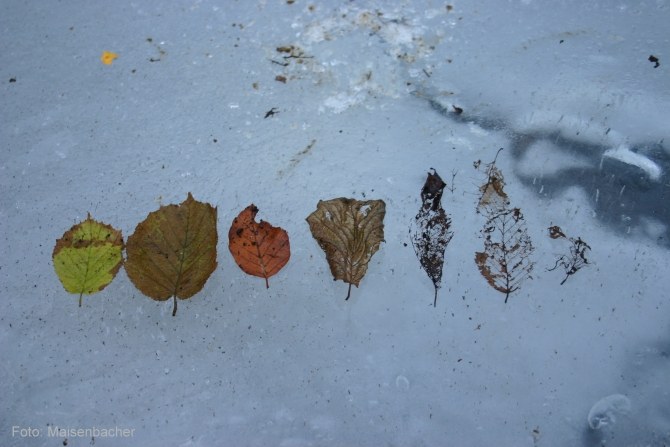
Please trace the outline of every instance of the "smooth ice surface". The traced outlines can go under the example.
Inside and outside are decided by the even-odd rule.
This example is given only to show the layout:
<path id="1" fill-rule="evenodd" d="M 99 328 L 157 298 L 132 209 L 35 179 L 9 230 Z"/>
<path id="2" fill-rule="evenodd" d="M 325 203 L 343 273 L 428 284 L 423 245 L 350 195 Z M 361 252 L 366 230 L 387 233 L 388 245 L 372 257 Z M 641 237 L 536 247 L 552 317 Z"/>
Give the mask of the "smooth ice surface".
<path id="1" fill-rule="evenodd" d="M 670 326 L 668 256 L 670 236 L 670 37 L 668 0 L 607 2 L 514 0 L 308 2 L 304 0 L 72 2 L 7 1 L 0 3 L 0 289 L 3 310 L 0 314 L 0 445 L 10 446 L 86 445 L 107 446 L 346 446 L 617 446 L 670 444 Z M 182 202 L 188 193 L 219 208 L 218 267 L 201 292 L 180 304 L 177 318 L 171 316 L 172 305 L 142 297 L 122 270 L 112 284 L 77 307 L 77 298 L 64 291 L 54 273 L 50 255 L 57 238 L 88 214 L 129 234 L 146 215 L 163 204 Z M 507 301 L 481 277 L 473 253 L 482 249 L 482 216 L 474 212 L 485 175 L 472 163 L 489 163 L 502 146 L 498 161 L 512 206 L 521 207 L 535 250 L 533 276 Z M 324 256 L 304 220 L 320 201 L 338 197 L 386 201 L 385 240 L 361 283 L 345 303 L 347 285 L 333 280 Z M 243 274 L 230 257 L 225 236 L 233 218 L 252 202 L 261 210 L 258 217 L 288 230 L 293 257 L 266 289 L 263 280 Z M 409 227 L 420 206 L 420 191 L 431 166 L 449 184 L 442 199 L 454 230 L 435 309 L 433 284 L 419 265 L 409 239 Z M 548 238 L 551 224 L 591 245 L 590 263 L 565 281 L 562 269 L 548 271 L 570 248 L 569 240 Z M 593 403 L 616 392 L 633 401 L 629 415 L 594 431 L 586 421 Z M 132 428 L 132 438 L 48 435 L 55 428 Z M 104 50 L 119 54 L 110 66 L 100 62 Z"/>

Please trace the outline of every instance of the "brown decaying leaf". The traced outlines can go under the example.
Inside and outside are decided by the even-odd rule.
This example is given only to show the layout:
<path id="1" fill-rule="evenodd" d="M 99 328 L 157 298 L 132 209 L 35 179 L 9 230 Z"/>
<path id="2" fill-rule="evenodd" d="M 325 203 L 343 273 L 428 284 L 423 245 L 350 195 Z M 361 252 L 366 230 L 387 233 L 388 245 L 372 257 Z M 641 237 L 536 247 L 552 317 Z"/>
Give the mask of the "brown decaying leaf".
<path id="1" fill-rule="evenodd" d="M 441 284 L 445 250 L 453 235 L 450 218 L 441 205 L 442 194 L 446 184 L 440 177 L 435 170 L 431 169 L 421 192 L 422 206 L 415 218 L 414 223 L 410 231 L 410 238 L 416 254 L 420 261 L 421 265 L 433 282 L 435 291 L 434 306 L 436 306 L 437 294 Z"/>
<path id="2" fill-rule="evenodd" d="M 273 226 L 265 221 L 255 222 L 255 217 L 259 211 L 257 207 L 251 204 L 234 219 L 229 231 L 229 249 L 239 267 L 247 274 L 265 278 L 266 288 L 269 288 L 268 278 L 274 275 L 285 266 L 290 257 L 290 246 L 287 232 L 281 228 Z"/>
<path id="3" fill-rule="evenodd" d="M 319 201 L 316 210 L 306 218 L 313 236 L 325 252 L 330 268 L 335 280 L 342 280 L 350 285 L 346 299 L 349 299 L 352 284 L 358 287 L 367 270 L 368 263 L 384 239 L 384 228 L 383 221 L 385 214 L 385 202 L 381 200 L 360 201 L 346 198 L 339 198 L 326 201 Z"/>
<path id="4" fill-rule="evenodd" d="M 189 192 L 187 199 L 179 205 L 162 206 L 159 210 L 150 213 L 145 220 L 138 224 L 134 233 L 127 240 L 127 258 L 125 267 L 129 277 L 133 283 L 140 291 L 154 300 L 163 301 L 173 297 L 173 317 L 177 310 L 177 299 L 188 299 L 200 291 L 216 267 L 216 247 L 218 238 L 216 226 L 217 210 L 209 204 L 196 201 Z"/>
<path id="5" fill-rule="evenodd" d="M 523 216 L 519 208 L 510 208 L 507 194 L 503 190 L 505 183 L 501 172 L 495 165 L 495 160 L 487 166 L 487 180 L 480 189 L 481 195 L 477 208 L 478 212 L 484 214 L 487 220 L 482 231 L 485 239 L 484 246 L 484 252 L 475 252 L 475 261 L 479 268 L 480 272 L 491 286 L 505 295 L 505 304 L 510 294 L 518 290 L 525 279 L 529 278 L 534 265 L 531 259 L 533 247 L 525 225 Z"/>
<path id="6" fill-rule="evenodd" d="M 566 238 L 566 236 L 563 232 L 561 228 L 559 226 L 553 225 L 555 226 L 550 226 L 548 229 L 550 238 L 555 239 L 562 238 Z"/>

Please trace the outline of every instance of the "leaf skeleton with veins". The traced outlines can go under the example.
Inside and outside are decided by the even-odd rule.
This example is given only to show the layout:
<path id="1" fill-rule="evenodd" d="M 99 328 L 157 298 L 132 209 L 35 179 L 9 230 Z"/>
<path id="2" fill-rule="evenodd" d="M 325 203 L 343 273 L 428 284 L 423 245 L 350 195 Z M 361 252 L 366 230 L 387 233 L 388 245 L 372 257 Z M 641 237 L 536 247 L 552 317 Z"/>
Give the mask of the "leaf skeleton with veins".
<path id="1" fill-rule="evenodd" d="M 451 220 L 441 205 L 441 199 L 446 184 L 432 167 L 421 191 L 422 205 L 410 228 L 410 236 L 413 247 L 422 267 L 433 282 L 435 293 L 433 304 L 436 308 L 437 294 L 441 284 L 444 261 L 444 253 L 454 233 L 450 231 Z"/>
<path id="2" fill-rule="evenodd" d="M 484 237 L 484 251 L 475 253 L 475 261 L 480 271 L 491 287 L 505 294 L 505 304 L 510 294 L 518 290 L 525 279 L 529 278 L 534 265 L 530 257 L 533 251 L 533 246 L 527 231 L 522 213 L 519 208 L 510 208 L 510 202 L 507 195 L 504 191 L 505 182 L 501 172 L 495 165 L 495 160 L 487 166 L 487 181 L 480 187 L 481 195 L 477 208 L 478 212 L 486 216 L 487 220 L 481 232 Z"/>

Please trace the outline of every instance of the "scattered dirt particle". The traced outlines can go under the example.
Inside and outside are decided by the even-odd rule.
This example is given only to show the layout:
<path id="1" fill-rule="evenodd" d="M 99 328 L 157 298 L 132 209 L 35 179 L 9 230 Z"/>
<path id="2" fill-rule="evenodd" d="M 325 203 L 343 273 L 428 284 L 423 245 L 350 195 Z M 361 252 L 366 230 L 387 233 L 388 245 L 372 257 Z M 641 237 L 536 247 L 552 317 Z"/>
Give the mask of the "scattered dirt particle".
<path id="1" fill-rule="evenodd" d="M 275 107 L 273 107 L 265 113 L 264 119 L 266 119 L 269 117 L 271 117 L 279 113 L 279 110 Z"/>
<path id="2" fill-rule="evenodd" d="M 287 82 L 287 78 L 285 76 L 281 75 L 277 75 L 275 78 L 276 81 L 280 82 L 285 83 Z"/>
<path id="3" fill-rule="evenodd" d="M 16 78 L 14 77 L 13 77 L 9 79 L 9 83 L 14 83 L 16 82 Z"/>
<path id="4" fill-rule="evenodd" d="M 254 90 L 258 90 L 259 89 L 259 85 L 258 82 L 254 82 L 253 84 L 252 82 L 252 87 Z"/>
<path id="5" fill-rule="evenodd" d="M 286 0 L 286 3 L 289 5 L 291 5 L 295 3 L 295 0 Z"/>
<path id="6" fill-rule="evenodd" d="M 648 59 L 650 62 L 654 63 L 654 68 L 658 68 L 660 65 L 660 63 L 659 58 L 653 55 L 650 55 Z"/>
<path id="7" fill-rule="evenodd" d="M 455 105 L 452 105 L 453 110 L 455 114 L 459 115 L 463 113 L 463 109 L 462 108 Z"/>
<path id="8" fill-rule="evenodd" d="M 154 42 L 153 38 L 147 36 L 146 41 L 150 44 L 156 49 L 158 53 L 158 57 L 152 57 L 148 58 L 149 62 L 160 62 L 165 55 L 167 54 L 165 50 L 159 45 L 155 43 Z"/>

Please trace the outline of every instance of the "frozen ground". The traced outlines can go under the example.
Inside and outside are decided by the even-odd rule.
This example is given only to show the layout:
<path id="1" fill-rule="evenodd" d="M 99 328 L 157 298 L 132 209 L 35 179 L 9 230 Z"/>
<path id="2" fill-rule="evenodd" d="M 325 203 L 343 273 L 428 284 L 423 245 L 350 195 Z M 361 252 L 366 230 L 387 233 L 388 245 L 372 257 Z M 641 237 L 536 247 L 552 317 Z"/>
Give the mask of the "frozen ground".
<path id="1" fill-rule="evenodd" d="M 0 138 L 1 312 L 0 321 L 0 443 L 5 446 L 57 446 L 66 440 L 48 436 L 48 427 L 134 429 L 133 438 L 67 438 L 67 446 L 220 446 L 602 446 L 658 446 L 670 444 L 669 174 L 670 164 L 670 4 L 666 1 L 584 2 L 580 1 L 372 2 L 239 1 L 153 2 L 30 2 L 9 0 L 0 4 Z M 175 319 L 170 306 L 141 296 L 123 272 L 101 293 L 85 298 L 84 307 L 63 290 L 52 268 L 51 253 L 57 237 L 88 213 L 130 235 L 140 220 L 161 204 L 182 202 L 188 192 L 217 206 L 219 214 L 219 266 L 200 294 L 181 304 Z M 491 160 L 502 146 L 498 161 L 513 205 L 522 207 L 535 248 L 535 274 L 507 302 L 479 276 L 473 253 L 482 249 L 482 216 L 475 213 L 478 187 L 485 179 L 472 162 Z M 333 282 L 325 258 L 304 221 L 319 200 L 343 196 L 386 201 L 385 241 L 349 302 L 344 282 Z M 442 199 L 455 230 L 436 308 L 432 307 L 433 288 L 409 244 L 408 227 L 420 205 L 419 191 L 431 166 L 453 187 Z M 253 201 L 261 217 L 288 230 L 293 258 L 265 290 L 263 281 L 240 272 L 227 251 L 225 235 L 234 216 Z M 562 272 L 548 270 L 567 245 L 546 235 L 551 224 L 590 243 L 592 263 L 560 285 Z M 40 430 L 36 438 L 12 434 L 13 426 Z M 104 50 L 120 55 L 110 66 L 99 61 Z"/>

